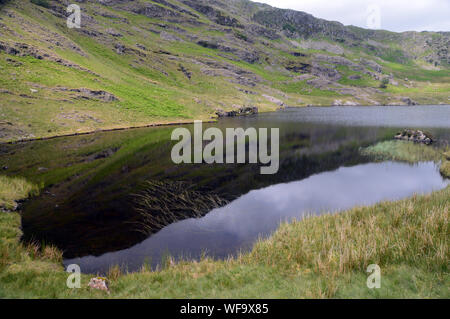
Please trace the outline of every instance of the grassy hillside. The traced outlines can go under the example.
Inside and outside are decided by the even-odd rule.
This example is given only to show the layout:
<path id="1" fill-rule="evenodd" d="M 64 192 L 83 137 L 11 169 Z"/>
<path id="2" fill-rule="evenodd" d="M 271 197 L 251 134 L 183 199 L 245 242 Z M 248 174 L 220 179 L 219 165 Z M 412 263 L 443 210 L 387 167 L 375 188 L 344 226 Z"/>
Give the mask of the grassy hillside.
<path id="1" fill-rule="evenodd" d="M 262 111 L 274 110 L 281 106 L 360 104 L 427 104 L 448 103 L 450 76 L 448 45 L 450 37 L 447 32 L 398 33 L 366 30 L 320 20 L 304 13 L 277 9 L 243 0 L 223 1 L 177 1 L 173 0 L 99 1 L 90 0 L 78 3 L 82 12 L 80 29 L 69 29 L 66 24 L 68 1 L 38 0 L 10 0 L 0 6 L 0 142 L 123 127 L 212 118 L 218 109 L 229 110 L 245 106 L 256 106 Z M 379 88 L 383 78 L 390 78 L 386 88 Z M 310 30 L 305 27 L 308 23 L 314 27 Z"/>

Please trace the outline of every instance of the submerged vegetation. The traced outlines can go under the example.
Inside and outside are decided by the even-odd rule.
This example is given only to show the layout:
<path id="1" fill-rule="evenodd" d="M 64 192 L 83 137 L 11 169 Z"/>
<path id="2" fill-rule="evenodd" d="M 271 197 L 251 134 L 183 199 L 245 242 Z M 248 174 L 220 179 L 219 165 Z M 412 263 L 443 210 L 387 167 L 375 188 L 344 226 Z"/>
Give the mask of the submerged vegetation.
<path id="1" fill-rule="evenodd" d="M 197 191 L 189 184 L 185 182 L 181 182 L 149 180 L 145 184 L 145 189 L 139 194 L 135 194 L 137 209 L 142 218 L 139 229 L 144 234 L 149 235 L 154 233 L 168 225 L 186 218 L 198 218 L 203 216 L 213 209 L 224 206 L 229 202 L 216 194 Z"/>

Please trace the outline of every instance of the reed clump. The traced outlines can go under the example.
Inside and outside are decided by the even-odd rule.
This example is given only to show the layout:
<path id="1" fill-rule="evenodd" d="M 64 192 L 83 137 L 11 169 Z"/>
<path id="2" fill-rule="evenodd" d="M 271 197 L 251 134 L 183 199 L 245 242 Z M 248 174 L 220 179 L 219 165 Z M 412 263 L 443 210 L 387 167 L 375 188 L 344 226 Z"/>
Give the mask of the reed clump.
<path id="1" fill-rule="evenodd" d="M 139 224 L 139 231 L 149 234 L 153 233 L 172 223 L 189 218 L 200 218 L 213 209 L 226 205 L 229 202 L 214 193 L 196 190 L 188 183 L 180 181 L 162 181 L 152 180 L 146 182 L 144 191 L 135 195 L 136 210 L 140 213 L 142 220 Z"/>

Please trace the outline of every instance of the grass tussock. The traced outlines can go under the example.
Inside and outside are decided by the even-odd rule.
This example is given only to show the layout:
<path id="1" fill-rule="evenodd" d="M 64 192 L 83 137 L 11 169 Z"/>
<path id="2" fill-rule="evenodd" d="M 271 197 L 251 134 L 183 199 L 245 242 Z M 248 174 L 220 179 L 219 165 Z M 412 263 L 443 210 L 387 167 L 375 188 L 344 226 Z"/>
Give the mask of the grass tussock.
<path id="1" fill-rule="evenodd" d="M 115 281 L 124 274 L 120 266 L 116 265 L 111 267 L 110 268 L 107 274 L 107 278 L 110 280 Z"/>
<path id="2" fill-rule="evenodd" d="M 450 179 L 450 160 L 446 160 L 441 166 L 440 171 L 443 176 Z"/>
<path id="3" fill-rule="evenodd" d="M 22 178 L 12 178 L 5 176 L 0 176 L 0 208 L 3 208 L 7 210 L 15 209 L 16 205 L 16 200 L 26 198 L 30 195 L 35 195 L 38 191 L 38 187 L 30 183 Z"/>

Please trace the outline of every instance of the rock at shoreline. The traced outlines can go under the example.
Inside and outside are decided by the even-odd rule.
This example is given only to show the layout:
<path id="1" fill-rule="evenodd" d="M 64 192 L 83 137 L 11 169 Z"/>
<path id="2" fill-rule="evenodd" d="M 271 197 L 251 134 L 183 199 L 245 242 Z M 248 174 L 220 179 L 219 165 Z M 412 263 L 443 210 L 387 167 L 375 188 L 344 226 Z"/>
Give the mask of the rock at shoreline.
<path id="1" fill-rule="evenodd" d="M 419 105 L 420 104 L 408 97 L 404 97 L 400 100 L 404 103 L 409 106 Z"/>
<path id="2" fill-rule="evenodd" d="M 431 145 L 434 141 L 434 139 L 431 135 L 420 130 L 416 130 L 406 129 L 394 136 L 394 140 L 395 139 L 399 140 L 412 141 L 416 143 L 422 143 L 427 145 Z"/>
<path id="3" fill-rule="evenodd" d="M 258 114 L 258 107 L 242 107 L 238 109 L 230 111 L 217 110 L 216 113 L 216 114 L 219 118 L 224 117 L 231 117 L 242 116 L 247 115 Z"/>

